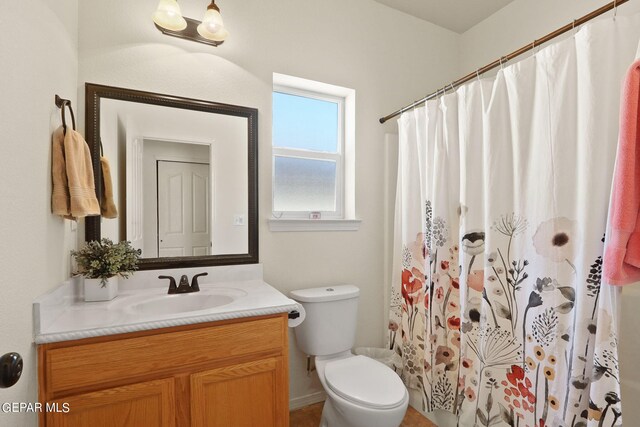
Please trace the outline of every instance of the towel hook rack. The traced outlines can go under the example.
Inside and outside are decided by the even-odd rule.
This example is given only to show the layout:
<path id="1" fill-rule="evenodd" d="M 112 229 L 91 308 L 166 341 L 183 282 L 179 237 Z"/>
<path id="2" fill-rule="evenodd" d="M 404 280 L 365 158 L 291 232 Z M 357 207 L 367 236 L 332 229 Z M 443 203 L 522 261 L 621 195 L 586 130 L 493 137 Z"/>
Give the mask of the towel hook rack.
<path id="1" fill-rule="evenodd" d="M 61 115 L 62 119 L 63 131 L 66 135 L 67 124 L 66 126 L 66 108 L 67 106 L 71 114 L 72 122 L 72 126 L 73 130 L 76 130 L 76 124 L 75 117 L 71 103 L 71 101 L 67 99 L 64 99 L 57 95 L 55 95 L 55 105 L 61 109 Z"/>

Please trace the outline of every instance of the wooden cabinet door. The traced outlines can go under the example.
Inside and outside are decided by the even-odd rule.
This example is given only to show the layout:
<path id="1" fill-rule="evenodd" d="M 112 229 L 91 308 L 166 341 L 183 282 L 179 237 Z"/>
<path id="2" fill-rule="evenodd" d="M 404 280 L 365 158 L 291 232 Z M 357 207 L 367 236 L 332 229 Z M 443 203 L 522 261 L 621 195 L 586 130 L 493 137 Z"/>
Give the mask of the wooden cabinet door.
<path id="1" fill-rule="evenodd" d="M 136 384 L 58 399 L 52 402 L 62 408 L 63 403 L 67 403 L 69 407 L 69 413 L 46 413 L 46 427 L 139 427 L 144 426 L 175 427 L 175 392 L 174 379 L 166 379 Z"/>
<path id="2" fill-rule="evenodd" d="M 192 427 L 288 427 L 288 393 L 287 374 L 281 356 L 267 359 L 219 368 L 191 375 L 191 417 Z"/>

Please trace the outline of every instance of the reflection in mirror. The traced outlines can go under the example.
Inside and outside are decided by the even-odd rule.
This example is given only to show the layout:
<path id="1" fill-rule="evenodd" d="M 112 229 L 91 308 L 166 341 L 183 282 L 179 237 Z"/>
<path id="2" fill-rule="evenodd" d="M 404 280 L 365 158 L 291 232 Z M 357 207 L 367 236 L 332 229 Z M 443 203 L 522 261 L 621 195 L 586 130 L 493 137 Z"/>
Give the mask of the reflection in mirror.
<path id="1" fill-rule="evenodd" d="M 248 108 L 109 87 L 87 84 L 87 121 L 90 125 L 87 134 L 94 159 L 94 173 L 99 177 L 102 170 L 96 170 L 96 158 L 103 155 L 110 163 L 113 198 L 118 210 L 117 218 L 96 218 L 87 220 L 87 240 L 109 238 L 114 241 L 127 240 L 142 251 L 141 269 L 233 264 L 257 262 L 257 169 L 256 165 L 257 141 L 257 110 Z"/>
<path id="2" fill-rule="evenodd" d="M 104 98 L 101 103 L 100 132 L 105 157 L 110 158 L 115 200 L 119 201 L 120 218 L 102 221 L 102 235 L 113 240 L 130 240 L 135 248 L 142 249 L 142 258 L 156 258 L 246 253 L 248 249 L 247 218 L 248 187 L 247 170 L 247 118 L 228 116 Z"/>
<path id="3" fill-rule="evenodd" d="M 141 247 L 145 256 L 152 257 L 200 256 L 212 254 L 213 250 L 210 213 L 210 154 L 207 146 L 194 144 L 162 141 L 145 140 L 143 150 L 143 178 L 142 193 L 145 195 L 143 205 L 154 207 L 144 213 L 144 229 L 141 236 L 132 234 L 126 238 L 143 237 Z"/>

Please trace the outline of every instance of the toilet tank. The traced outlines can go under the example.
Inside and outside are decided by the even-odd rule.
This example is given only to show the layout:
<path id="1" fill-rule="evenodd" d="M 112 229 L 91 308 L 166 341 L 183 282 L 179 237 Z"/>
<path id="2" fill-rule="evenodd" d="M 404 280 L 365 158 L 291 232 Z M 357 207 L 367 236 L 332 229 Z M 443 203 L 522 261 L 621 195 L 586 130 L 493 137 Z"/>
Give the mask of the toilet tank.
<path id="1" fill-rule="evenodd" d="M 354 346 L 356 328 L 359 290 L 356 286 L 348 285 L 340 285 L 292 291 L 290 297 L 301 304 L 307 313 L 304 320 L 294 331 L 299 349 L 308 355 L 319 356 L 325 356 L 339 353 L 350 350 Z"/>

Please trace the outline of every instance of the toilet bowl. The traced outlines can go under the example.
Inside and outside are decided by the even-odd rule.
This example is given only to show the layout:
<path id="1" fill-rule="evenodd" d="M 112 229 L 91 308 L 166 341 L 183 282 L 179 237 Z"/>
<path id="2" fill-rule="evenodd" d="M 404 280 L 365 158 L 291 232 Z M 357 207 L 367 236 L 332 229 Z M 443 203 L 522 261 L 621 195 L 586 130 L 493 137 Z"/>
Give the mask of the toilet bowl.
<path id="1" fill-rule="evenodd" d="M 399 427 L 408 406 L 409 396 L 406 388 L 397 374 L 384 364 L 365 356 L 351 354 L 351 349 L 355 340 L 355 335 L 359 290 L 356 286 L 345 285 L 331 287 L 300 290 L 291 292 L 290 296 L 304 306 L 306 317 L 303 323 L 294 329 L 298 347 L 307 354 L 315 356 L 317 372 L 322 385 L 327 395 L 322 414 L 321 427 Z"/>
<path id="2" fill-rule="evenodd" d="M 400 425 L 408 408 L 409 398 L 407 390 L 398 375 L 385 365 L 373 359 L 363 356 L 358 356 L 348 353 L 340 356 L 326 359 L 316 358 L 316 367 L 321 382 L 327 395 L 322 414 L 321 427 L 396 427 Z"/>

